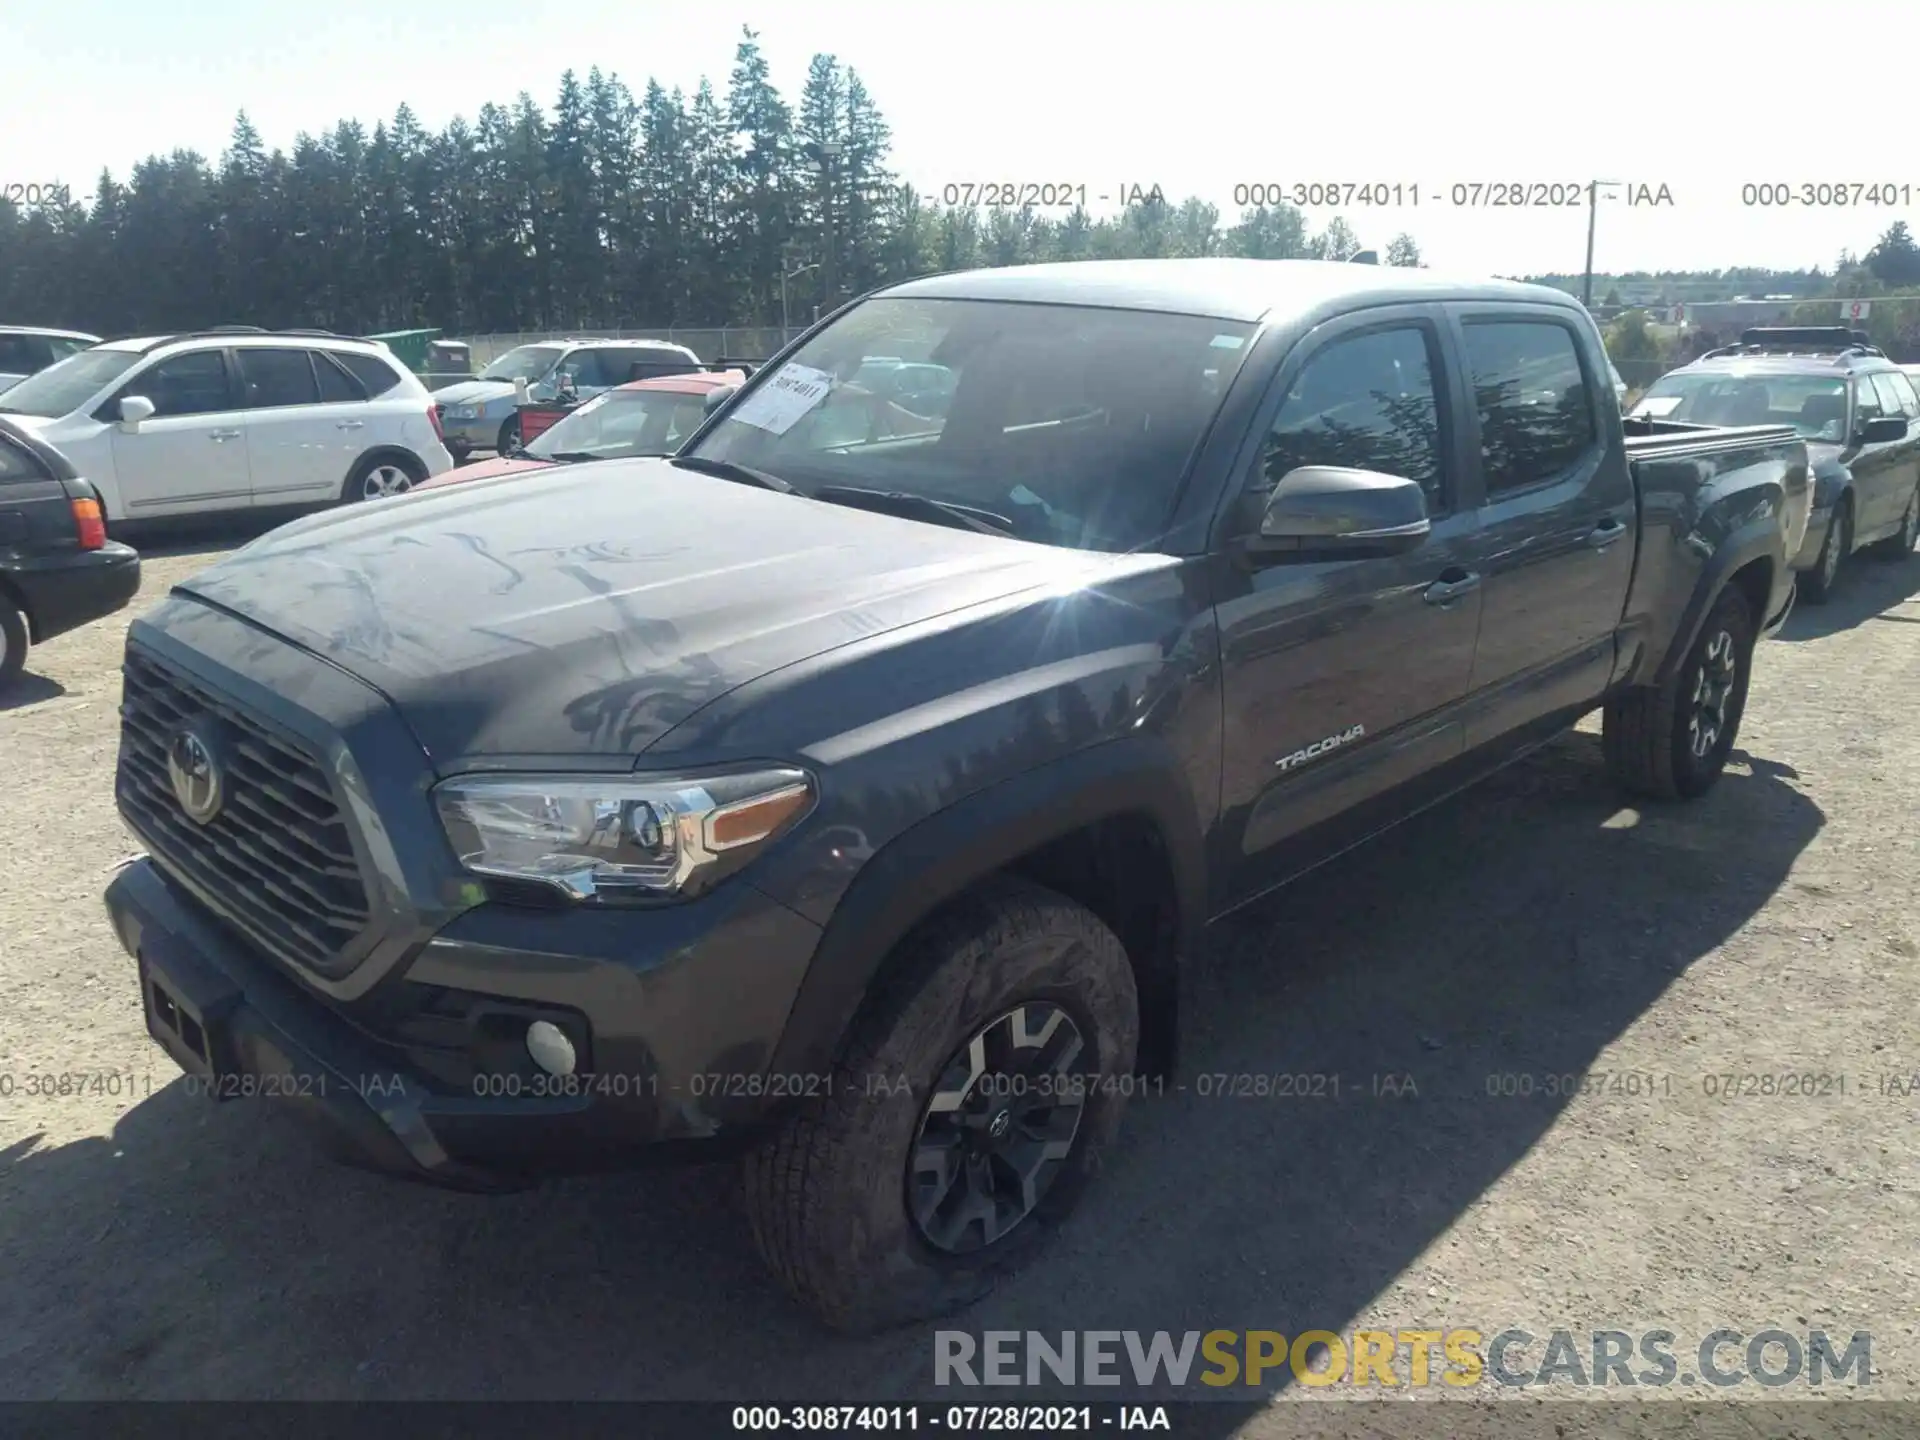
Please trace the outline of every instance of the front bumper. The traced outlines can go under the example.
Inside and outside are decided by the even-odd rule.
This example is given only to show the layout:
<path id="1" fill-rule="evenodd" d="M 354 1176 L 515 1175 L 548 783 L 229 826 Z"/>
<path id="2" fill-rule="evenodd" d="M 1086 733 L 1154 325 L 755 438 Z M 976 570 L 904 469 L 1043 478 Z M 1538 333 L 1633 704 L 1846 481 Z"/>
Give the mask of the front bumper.
<path id="1" fill-rule="evenodd" d="M 40 643 L 125 607 L 138 591 L 142 572 L 139 554 L 125 544 L 110 541 L 99 550 L 67 552 L 41 560 L 27 560 L 7 572 L 26 602 L 36 644 Z"/>
<path id="2" fill-rule="evenodd" d="M 765 1075 L 790 1000 L 818 939 L 818 929 L 746 885 L 723 887 L 724 903 L 680 927 L 651 925 L 656 914 L 521 911 L 491 904 L 468 912 L 425 945 L 403 976 L 355 1006 L 327 1000 L 237 939 L 148 857 L 121 868 L 104 899 L 119 941 L 136 962 L 149 1032 L 203 1092 L 217 1098 L 276 1098 L 314 1125 L 328 1151 L 347 1164 L 461 1190 L 517 1189 L 550 1175 L 599 1170 L 694 1150 L 709 1154 L 755 1139 L 769 1114 L 806 1092 L 802 1081 Z M 495 1018 L 535 1012 L 577 1018 L 583 1053 L 580 1075 L 557 1081 L 530 1066 L 523 1044 L 502 1048 Z"/>
<path id="3" fill-rule="evenodd" d="M 1794 570 L 1809 570 L 1816 567 L 1830 527 L 1834 512 L 1834 506 L 1830 504 L 1825 506 L 1817 506 L 1812 510 L 1804 539 L 1791 564 Z"/>

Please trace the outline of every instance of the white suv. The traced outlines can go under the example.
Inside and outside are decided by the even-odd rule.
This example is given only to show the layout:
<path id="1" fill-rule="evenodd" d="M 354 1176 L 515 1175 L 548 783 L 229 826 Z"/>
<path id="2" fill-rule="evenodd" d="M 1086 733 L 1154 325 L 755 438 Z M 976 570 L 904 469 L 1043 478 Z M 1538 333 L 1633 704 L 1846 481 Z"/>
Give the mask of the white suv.
<path id="1" fill-rule="evenodd" d="M 379 343 L 316 331 L 270 331 L 234 327 L 169 336 L 111 341 L 77 353 L 0 393 L 0 412 L 57 447 L 99 491 L 108 521 L 248 508 L 305 507 L 399 493 L 452 467 L 433 404 L 422 384 Z"/>

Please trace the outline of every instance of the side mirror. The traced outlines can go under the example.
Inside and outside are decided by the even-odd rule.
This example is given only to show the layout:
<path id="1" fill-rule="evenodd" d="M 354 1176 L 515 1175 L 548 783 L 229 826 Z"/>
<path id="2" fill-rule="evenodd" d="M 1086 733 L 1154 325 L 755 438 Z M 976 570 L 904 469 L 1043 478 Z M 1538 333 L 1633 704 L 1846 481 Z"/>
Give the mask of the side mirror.
<path id="1" fill-rule="evenodd" d="M 1908 431 L 1908 421 L 1900 417 L 1881 417 L 1868 420 L 1861 430 L 1861 444 L 1877 444 L 1896 443 L 1906 440 Z"/>
<path id="2" fill-rule="evenodd" d="M 703 413 L 710 416 L 737 392 L 739 385 L 725 385 L 710 391 L 703 401 Z"/>
<path id="3" fill-rule="evenodd" d="M 120 427 L 127 433 L 137 433 L 141 423 L 155 415 L 156 406 L 148 397 L 137 395 L 128 395 L 119 400 Z"/>
<path id="4" fill-rule="evenodd" d="M 1324 466 L 1302 466 L 1287 473 L 1270 493 L 1253 548 L 1258 554 L 1292 558 L 1380 556 L 1403 553 L 1421 545 L 1431 530 L 1424 490 L 1412 479 L 1369 470 Z"/>

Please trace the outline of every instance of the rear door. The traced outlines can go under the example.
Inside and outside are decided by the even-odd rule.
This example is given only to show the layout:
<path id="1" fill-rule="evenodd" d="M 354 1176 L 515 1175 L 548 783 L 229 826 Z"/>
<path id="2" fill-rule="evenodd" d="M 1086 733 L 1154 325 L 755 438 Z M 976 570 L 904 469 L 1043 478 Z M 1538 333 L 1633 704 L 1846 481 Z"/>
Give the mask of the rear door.
<path id="1" fill-rule="evenodd" d="M 1868 539 L 1884 525 L 1890 503 L 1897 489 L 1905 442 L 1867 444 L 1863 437 L 1868 424 L 1890 413 L 1871 374 L 1861 374 L 1852 381 L 1854 397 L 1847 467 L 1852 477 L 1854 538 L 1856 545 Z M 1897 405 L 1891 413 L 1898 415 Z"/>
<path id="2" fill-rule="evenodd" d="M 110 425 L 114 478 L 127 519 L 247 506 L 252 484 L 245 436 L 247 423 L 231 358 L 222 346 L 173 353 L 142 369 L 122 384 L 95 416 Z M 121 397 L 142 395 L 155 405 L 155 414 L 131 434 L 115 423 Z"/>
<path id="3" fill-rule="evenodd" d="M 252 477 L 251 500 L 256 507 L 296 504 L 326 499 L 341 492 L 351 460 L 348 437 L 354 432 L 340 428 L 365 419 L 352 413 L 356 406 L 323 403 L 309 351 L 294 347 L 239 347 L 235 353 L 247 409 L 247 447 Z"/>
<path id="4" fill-rule="evenodd" d="M 1376 470 L 1418 480 L 1426 492 L 1432 531 L 1423 545 L 1397 556 L 1267 564 L 1251 570 L 1223 558 L 1216 607 L 1224 667 L 1223 800 L 1228 817 L 1217 854 L 1225 904 L 1236 904 L 1289 877 L 1314 841 L 1305 832 L 1432 770 L 1461 753 L 1462 735 L 1456 712 L 1467 690 L 1482 599 L 1474 583 L 1478 538 L 1472 476 L 1457 445 L 1460 403 L 1444 366 L 1444 314 L 1437 306 L 1394 306 L 1360 312 L 1323 325 L 1296 346 L 1278 374 L 1256 424 L 1259 441 L 1243 464 L 1216 552 L 1229 556 L 1257 521 L 1273 485 L 1299 465 L 1331 465 Z"/>
<path id="5" fill-rule="evenodd" d="M 1618 427 L 1604 422 L 1602 406 L 1612 407 L 1606 361 L 1575 316 L 1557 307 L 1520 304 L 1462 304 L 1450 307 L 1453 339 L 1472 392 L 1471 417 L 1485 490 L 1480 516 L 1485 597 L 1471 680 L 1475 701 L 1465 737 L 1471 747 L 1602 693 L 1609 682 L 1635 555 L 1636 501 Z"/>

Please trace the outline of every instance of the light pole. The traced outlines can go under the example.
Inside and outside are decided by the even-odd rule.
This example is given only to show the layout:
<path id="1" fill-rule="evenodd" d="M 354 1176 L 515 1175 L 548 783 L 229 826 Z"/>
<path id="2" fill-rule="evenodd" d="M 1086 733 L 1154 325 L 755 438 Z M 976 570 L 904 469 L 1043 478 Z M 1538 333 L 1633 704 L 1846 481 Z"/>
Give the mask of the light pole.
<path id="1" fill-rule="evenodd" d="M 825 302 L 830 309 L 837 303 L 836 248 L 833 183 L 835 163 L 844 152 L 845 146 L 838 141 L 809 142 L 806 151 L 819 167 L 822 185 L 822 218 L 824 237 L 822 269 L 822 287 Z"/>
<path id="2" fill-rule="evenodd" d="M 1591 298 L 1598 192 L 1601 185 L 1613 185 L 1620 182 L 1605 180 L 1591 180 L 1589 184 L 1589 221 L 1582 298 L 1584 307 L 1591 310 Z"/>
<path id="3" fill-rule="evenodd" d="M 808 264 L 799 266 L 789 271 L 785 269 L 783 260 L 781 279 L 781 298 L 783 329 L 782 345 L 784 346 L 791 337 L 790 333 L 791 329 L 788 299 L 788 281 L 801 275 L 820 268 L 817 264 Z"/>

